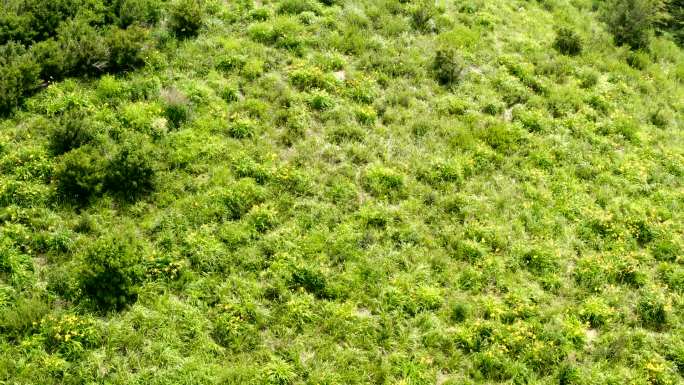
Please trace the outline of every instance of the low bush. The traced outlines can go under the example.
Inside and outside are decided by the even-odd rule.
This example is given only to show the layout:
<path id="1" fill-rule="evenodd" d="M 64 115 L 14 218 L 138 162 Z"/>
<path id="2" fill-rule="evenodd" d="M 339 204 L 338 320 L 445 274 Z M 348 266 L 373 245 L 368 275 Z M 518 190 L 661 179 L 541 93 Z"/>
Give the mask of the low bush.
<path id="1" fill-rule="evenodd" d="M 95 131 L 92 126 L 92 122 L 88 119 L 86 115 L 82 113 L 70 113 L 60 118 L 57 124 L 49 131 L 49 146 L 52 154 L 58 156 L 89 143 L 94 139 Z"/>
<path id="2" fill-rule="evenodd" d="M 33 58 L 20 44 L 10 43 L 0 47 L 0 115 L 7 115 L 22 103 L 24 97 L 38 87 L 38 77 L 40 68 Z"/>
<path id="3" fill-rule="evenodd" d="M 447 86 L 456 84 L 460 79 L 465 67 L 464 61 L 455 48 L 442 48 L 437 51 L 433 61 L 432 67 L 436 80 L 442 85 Z"/>
<path id="4" fill-rule="evenodd" d="M 123 29 L 135 24 L 140 25 L 154 25 L 161 19 L 162 1 L 160 0 L 119 0 L 117 8 L 118 23 Z"/>
<path id="5" fill-rule="evenodd" d="M 251 119 L 244 117 L 237 117 L 232 119 L 232 121 L 229 126 L 228 131 L 229 135 L 234 138 L 238 139 L 242 139 L 249 138 L 254 136 L 257 129 L 256 122 Z"/>
<path id="6" fill-rule="evenodd" d="M 582 51 L 582 42 L 579 36 L 575 32 L 568 28 L 560 28 L 557 32 L 556 37 L 554 41 L 553 46 L 557 51 L 563 54 L 572 56 L 579 55 Z"/>
<path id="7" fill-rule="evenodd" d="M 325 277 L 319 272 L 311 269 L 303 268 L 298 268 L 292 274 L 290 285 L 291 289 L 302 289 L 314 295 L 319 298 L 329 298 Z"/>
<path id="8" fill-rule="evenodd" d="M 646 291 L 642 295 L 637 304 L 636 308 L 636 312 L 643 325 L 646 327 L 658 330 L 664 328 L 668 321 L 668 311 L 664 296 L 660 293 L 650 291 Z"/>
<path id="9" fill-rule="evenodd" d="M 434 32 L 437 28 L 434 18 L 439 14 L 434 0 L 424 0 L 422 1 L 418 1 L 410 7 L 409 12 L 412 24 L 415 29 L 422 32 Z"/>
<path id="10" fill-rule="evenodd" d="M 263 204 L 264 205 L 258 205 L 252 208 L 248 214 L 248 218 L 249 222 L 253 228 L 257 233 L 264 233 L 273 228 L 277 223 L 277 214 L 276 210 L 271 207 L 267 205 Z"/>
<path id="11" fill-rule="evenodd" d="M 103 311 L 120 310 L 137 300 L 137 287 L 143 276 L 142 262 L 142 249 L 136 242 L 133 236 L 114 231 L 107 236 L 101 238 L 86 247 L 82 257 L 82 268 L 79 275 L 83 295 L 94 304 L 97 309 Z"/>
<path id="12" fill-rule="evenodd" d="M 404 179 L 403 175 L 391 169 L 380 166 L 375 166 L 368 170 L 364 178 L 364 185 L 369 192 L 375 196 L 380 197 L 392 197 L 398 194 L 404 186 Z"/>
<path id="13" fill-rule="evenodd" d="M 125 138 L 122 144 L 118 146 L 116 153 L 107 165 L 107 172 L 105 182 L 105 188 L 109 191 L 116 193 L 129 200 L 137 197 L 152 190 L 155 173 L 155 167 L 151 145 L 147 141 L 143 135 L 132 135 Z"/>
<path id="14" fill-rule="evenodd" d="M 53 175 L 53 181 L 56 187 L 57 192 L 62 199 L 79 204 L 84 204 L 88 202 L 91 197 L 100 193 L 103 187 L 105 168 L 105 164 L 103 158 L 95 149 L 90 146 L 84 146 L 64 154 L 59 160 L 55 168 Z"/>
<path id="15" fill-rule="evenodd" d="M 332 98 L 327 92 L 321 91 L 315 91 L 311 96 L 308 102 L 310 106 L 314 109 L 321 111 L 328 109 L 334 106 L 335 102 Z"/>
<path id="16" fill-rule="evenodd" d="M 107 69 L 109 62 L 109 54 L 105 39 L 92 25 L 80 20 L 73 20 L 62 23 L 59 27 L 57 40 L 60 52 L 52 55 L 53 58 L 58 58 L 58 55 L 62 54 L 62 73 L 58 74 L 60 76 L 77 76 L 102 74 Z"/>
<path id="17" fill-rule="evenodd" d="M 609 31 L 613 34 L 615 42 L 618 46 L 626 45 L 633 49 L 641 49 L 648 48 L 655 25 L 663 19 L 664 15 L 664 2 L 661 0 L 609 0 L 604 11 L 604 18 L 607 23 Z"/>
<path id="18" fill-rule="evenodd" d="M 170 4 L 168 26 L 173 33 L 180 38 L 187 38 L 196 36 L 203 25 L 203 20 L 205 13 L 204 0 L 175 0 Z"/>
<path id="19" fill-rule="evenodd" d="M 650 64 L 650 60 L 647 54 L 641 51 L 635 52 L 629 52 L 625 59 L 628 65 L 633 68 L 639 70 L 645 70 L 648 66 Z"/>
<path id="20" fill-rule="evenodd" d="M 184 94 L 174 88 L 161 91 L 161 97 L 164 103 L 164 114 L 169 123 L 172 128 L 177 129 L 190 118 L 191 113 L 190 102 Z"/>
<path id="21" fill-rule="evenodd" d="M 105 43 L 109 50 L 108 61 L 108 72 L 118 73 L 131 70 L 144 65 L 144 49 L 147 42 L 147 34 L 145 30 L 139 27 L 131 27 L 125 30 L 116 28 L 110 30 L 105 39 Z"/>
<path id="22" fill-rule="evenodd" d="M 281 1 L 277 11 L 282 14 L 299 14 L 305 12 L 319 13 L 319 5 L 313 0 L 285 0 Z"/>
<path id="23" fill-rule="evenodd" d="M 226 209 L 228 219 L 236 220 L 241 218 L 254 206 L 262 202 L 264 198 L 262 190 L 253 180 L 247 179 L 243 179 L 230 186 L 224 194 L 221 199 Z"/>

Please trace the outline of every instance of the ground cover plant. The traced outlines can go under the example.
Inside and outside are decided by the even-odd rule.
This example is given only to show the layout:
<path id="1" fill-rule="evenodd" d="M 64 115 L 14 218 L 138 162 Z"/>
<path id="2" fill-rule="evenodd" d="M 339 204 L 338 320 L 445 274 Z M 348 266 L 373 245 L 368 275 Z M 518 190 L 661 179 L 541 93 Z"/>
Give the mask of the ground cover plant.
<path id="1" fill-rule="evenodd" d="M 674 0 L 115 0 L 4 0 L 0 12 L 0 384 L 12 384 L 679 384 L 684 382 L 684 63 L 681 2 Z"/>

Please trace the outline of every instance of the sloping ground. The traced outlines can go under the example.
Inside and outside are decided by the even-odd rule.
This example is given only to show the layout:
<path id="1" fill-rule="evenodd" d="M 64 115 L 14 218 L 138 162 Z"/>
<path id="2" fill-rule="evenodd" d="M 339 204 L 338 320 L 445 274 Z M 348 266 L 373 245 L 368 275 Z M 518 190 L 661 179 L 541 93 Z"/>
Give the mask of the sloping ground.
<path id="1" fill-rule="evenodd" d="M 483 383 L 592 384 L 672 384 L 684 382 L 684 143 L 681 125 L 684 108 L 684 53 L 666 37 L 655 38 L 648 54 L 616 47 L 589 0 L 480 0 L 439 2 L 437 7 L 392 0 L 350 0 L 330 3 L 285 0 L 209 2 L 200 35 L 178 41 L 162 23 L 151 30 L 156 44 L 146 52 L 144 67 L 126 75 L 56 82 L 34 96 L 13 117 L 0 122 L 0 256 L 0 382 L 10 384 L 456 384 Z M 558 27 L 570 27 L 584 42 L 581 55 L 567 57 L 552 47 Z"/>

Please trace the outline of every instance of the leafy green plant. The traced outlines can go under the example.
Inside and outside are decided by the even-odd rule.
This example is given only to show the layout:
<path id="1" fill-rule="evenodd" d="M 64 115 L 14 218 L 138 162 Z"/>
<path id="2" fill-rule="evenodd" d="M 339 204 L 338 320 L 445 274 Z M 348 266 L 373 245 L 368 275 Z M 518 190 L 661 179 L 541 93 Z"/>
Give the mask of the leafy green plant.
<path id="1" fill-rule="evenodd" d="M 432 69 L 434 72 L 436 80 L 442 85 L 447 86 L 454 85 L 458 83 L 465 68 L 465 64 L 463 59 L 456 49 L 452 48 L 439 48 L 437 51 L 432 64 Z"/>
<path id="2" fill-rule="evenodd" d="M 604 14 L 604 18 L 608 25 L 609 31 L 613 34 L 616 44 L 621 46 L 626 45 L 633 49 L 643 49 L 648 48 L 655 25 L 663 18 L 663 14 L 664 4 L 662 0 L 610 0 L 607 4 Z"/>
<path id="3" fill-rule="evenodd" d="M 89 143 L 94 139 L 96 132 L 91 121 L 87 117 L 84 113 L 70 113 L 61 117 L 56 124 L 49 132 L 49 146 L 53 155 L 61 155 Z"/>
<path id="4" fill-rule="evenodd" d="M 38 77 L 40 68 L 29 53 L 20 45 L 14 43 L 10 43 L 5 45 L 0 46 L 0 115 L 7 115 L 22 103 L 24 97 L 32 92 L 38 85 Z"/>
<path id="5" fill-rule="evenodd" d="M 154 186 L 154 180 L 156 169 L 151 147 L 143 136 L 134 135 L 124 138 L 123 142 L 118 147 L 114 155 L 107 165 L 106 175 L 104 187 L 108 190 L 116 193 L 127 199 L 134 199 L 145 193 L 152 191 Z"/>
<path id="6" fill-rule="evenodd" d="M 109 51 L 109 65 L 107 71 L 116 73 L 127 71 L 144 65 L 144 49 L 147 42 L 147 35 L 144 29 L 137 27 L 131 27 L 124 30 L 116 28 L 112 29 L 106 37 L 105 42 Z"/>
<path id="7" fill-rule="evenodd" d="M 253 180 L 245 179 L 237 182 L 233 185 L 229 187 L 223 195 L 221 199 L 227 211 L 227 215 L 229 219 L 239 219 L 247 213 L 253 207 L 264 201 L 263 192 Z"/>
<path id="8" fill-rule="evenodd" d="M 553 46 L 557 51 L 565 55 L 575 56 L 581 54 L 582 50 L 582 42 L 580 38 L 573 30 L 564 27 L 559 29 L 556 34 L 556 37 L 554 41 Z"/>
<path id="9" fill-rule="evenodd" d="M 205 15 L 205 4 L 204 0 L 174 0 L 169 7 L 169 14 L 168 27 L 174 34 L 180 38 L 189 38 L 197 35 L 204 23 L 203 19 Z"/>
<path id="10" fill-rule="evenodd" d="M 131 235 L 117 232 L 113 232 L 106 236 L 99 238 L 85 249 L 82 256 L 82 268 L 79 274 L 82 290 L 85 297 L 93 303 L 98 310 L 103 311 L 121 310 L 126 306 L 137 301 L 137 290 L 143 274 L 141 262 L 142 258 L 142 250 L 140 246 Z"/>
<path id="11" fill-rule="evenodd" d="M 117 13 L 119 26 L 126 28 L 134 24 L 143 25 L 154 25 L 160 20 L 162 12 L 162 0 L 119 0 L 118 2 Z"/>
<path id="12" fill-rule="evenodd" d="M 656 329 L 662 329 L 667 325 L 669 316 L 668 305 L 661 293 L 651 290 L 643 292 L 641 297 L 638 302 L 636 308 L 636 312 L 644 326 Z"/>
<path id="13" fill-rule="evenodd" d="M 380 197 L 393 197 L 400 193 L 404 186 L 404 177 L 396 171 L 386 167 L 378 166 L 372 166 L 366 173 L 364 180 L 364 184 L 368 191 L 374 195 Z"/>
<path id="14" fill-rule="evenodd" d="M 252 119 L 244 117 L 234 117 L 229 125 L 228 132 L 231 137 L 238 139 L 242 139 L 252 137 L 254 136 L 257 129 L 257 125 Z"/>
<path id="15" fill-rule="evenodd" d="M 173 87 L 162 91 L 161 96 L 164 103 L 164 114 L 169 123 L 172 128 L 176 129 L 180 128 L 182 124 L 189 120 L 191 113 L 190 100 L 182 93 Z"/>
<path id="16" fill-rule="evenodd" d="M 90 198 L 100 193 L 103 189 L 105 174 L 105 161 L 98 151 L 91 146 L 85 146 L 73 150 L 61 156 L 55 168 L 53 179 L 58 193 L 61 198 L 79 204 L 84 204 L 88 202 Z"/>

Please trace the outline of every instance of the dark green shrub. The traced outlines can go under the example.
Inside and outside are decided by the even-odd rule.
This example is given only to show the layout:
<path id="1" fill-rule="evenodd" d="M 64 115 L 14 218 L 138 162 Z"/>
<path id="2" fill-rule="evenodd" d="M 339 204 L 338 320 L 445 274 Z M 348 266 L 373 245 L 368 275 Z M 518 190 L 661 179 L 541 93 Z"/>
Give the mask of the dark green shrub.
<path id="1" fill-rule="evenodd" d="M 137 300 L 137 286 L 141 279 L 143 273 L 141 263 L 142 251 L 140 246 L 135 241 L 133 236 L 122 234 L 117 231 L 111 231 L 108 236 L 99 239 L 87 246 L 84 252 L 82 260 L 83 265 L 80 274 L 81 289 L 84 295 L 101 311 L 120 310 Z"/>
<path id="2" fill-rule="evenodd" d="M 675 40 L 680 46 L 684 44 L 684 0 L 670 0 L 666 2 L 667 17 L 663 22 L 661 27 L 665 30 L 671 32 Z"/>
<path id="3" fill-rule="evenodd" d="M 131 135 L 130 137 L 125 138 L 123 143 L 118 147 L 117 151 L 108 164 L 105 185 L 107 190 L 120 194 L 124 199 L 133 199 L 152 190 L 155 173 L 155 166 L 151 147 L 144 136 Z"/>
<path id="4" fill-rule="evenodd" d="M 35 36 L 36 32 L 30 27 L 31 19 L 30 15 L 22 14 L 21 15 L 8 9 L 0 10 L 0 45 L 3 45 L 11 41 L 26 43 L 30 42 Z"/>
<path id="5" fill-rule="evenodd" d="M 95 135 L 92 123 L 83 113 L 72 113 L 64 116 L 60 119 L 57 125 L 53 127 L 49 133 L 49 147 L 53 155 L 61 155 L 91 142 Z"/>
<path id="6" fill-rule="evenodd" d="M 659 107 L 659 108 L 650 114 L 649 117 L 650 122 L 656 127 L 664 129 L 671 125 L 674 121 L 674 117 L 672 111 L 668 108 Z"/>
<path id="7" fill-rule="evenodd" d="M 147 34 L 144 29 L 137 27 L 131 27 L 125 30 L 114 28 L 110 30 L 105 39 L 105 43 L 109 51 L 109 55 L 108 60 L 109 62 L 107 70 L 115 73 L 128 71 L 144 65 L 144 50 L 147 39 Z"/>
<path id="8" fill-rule="evenodd" d="M 58 44 L 63 56 L 62 69 L 61 76 L 78 76 L 100 74 L 104 72 L 108 65 L 109 57 L 108 50 L 105 39 L 96 29 L 87 23 L 81 20 L 71 20 L 60 25 L 58 33 Z"/>
<path id="9" fill-rule="evenodd" d="M 327 298 L 326 281 L 324 276 L 320 272 L 305 268 L 299 268 L 293 272 L 290 284 L 291 289 L 302 289 L 320 298 Z"/>
<path id="10" fill-rule="evenodd" d="M 334 101 L 327 92 L 319 91 L 314 93 L 309 100 L 309 105 L 313 108 L 317 110 L 326 110 L 334 106 Z"/>
<path id="11" fill-rule="evenodd" d="M 555 40 L 553 46 L 557 51 L 563 54 L 572 56 L 579 55 L 582 51 L 582 42 L 579 36 L 575 32 L 568 28 L 560 28 L 557 32 Z"/>
<path id="12" fill-rule="evenodd" d="M 34 58 L 40 67 L 40 78 L 45 81 L 54 81 L 59 80 L 63 77 L 65 62 L 65 56 L 60 44 L 55 39 L 49 39 L 44 41 L 39 42 L 32 45 L 30 50 Z"/>
<path id="13" fill-rule="evenodd" d="M 559 264 L 557 260 L 552 253 L 546 250 L 536 249 L 530 249 L 522 254 L 521 258 L 521 262 L 524 267 L 533 272 L 538 274 L 552 272 L 558 270 Z"/>
<path id="14" fill-rule="evenodd" d="M 22 15 L 27 16 L 30 21 L 30 27 L 34 34 L 33 41 L 41 41 L 55 36 L 61 23 L 74 17 L 83 6 L 80 1 L 74 0 L 25 0 L 21 7 Z"/>
<path id="15" fill-rule="evenodd" d="M 203 25 L 203 19 L 205 15 L 204 0 L 176 0 L 170 5 L 168 26 L 173 33 L 180 38 L 187 38 L 196 36 Z"/>
<path id="16" fill-rule="evenodd" d="M 465 66 L 464 62 L 459 53 L 453 48 L 443 48 L 438 50 L 434 59 L 433 62 L 432 68 L 434 72 L 436 80 L 442 85 L 446 86 L 455 84 L 459 81 Z"/>
<path id="17" fill-rule="evenodd" d="M 643 49 L 649 46 L 651 36 L 655 25 L 663 19 L 664 2 L 661 0 L 610 0 L 604 12 L 604 18 L 607 22 L 609 31 L 613 34 L 615 42 L 618 46 L 626 45 L 633 49 Z"/>
<path id="18" fill-rule="evenodd" d="M 23 98 L 37 88 L 40 68 L 33 58 L 24 48 L 17 44 L 13 43 L 0 46 L 0 115 L 7 115 L 22 103 Z"/>
<path id="19" fill-rule="evenodd" d="M 462 303 L 457 303 L 452 307 L 450 316 L 451 320 L 457 323 L 461 323 L 465 321 L 469 316 L 471 311 L 469 305 Z"/>
<path id="20" fill-rule="evenodd" d="M 84 204 L 93 196 L 98 194 L 102 191 L 104 176 L 104 163 L 101 155 L 88 145 L 69 152 L 62 156 L 54 171 L 53 179 L 58 193 L 61 198 L 75 203 Z"/>
<path id="21" fill-rule="evenodd" d="M 154 25 L 160 20 L 162 7 L 162 0 L 121 0 L 118 5 L 117 9 L 118 21 L 119 25 L 123 28 L 136 24 L 141 25 Z"/>

